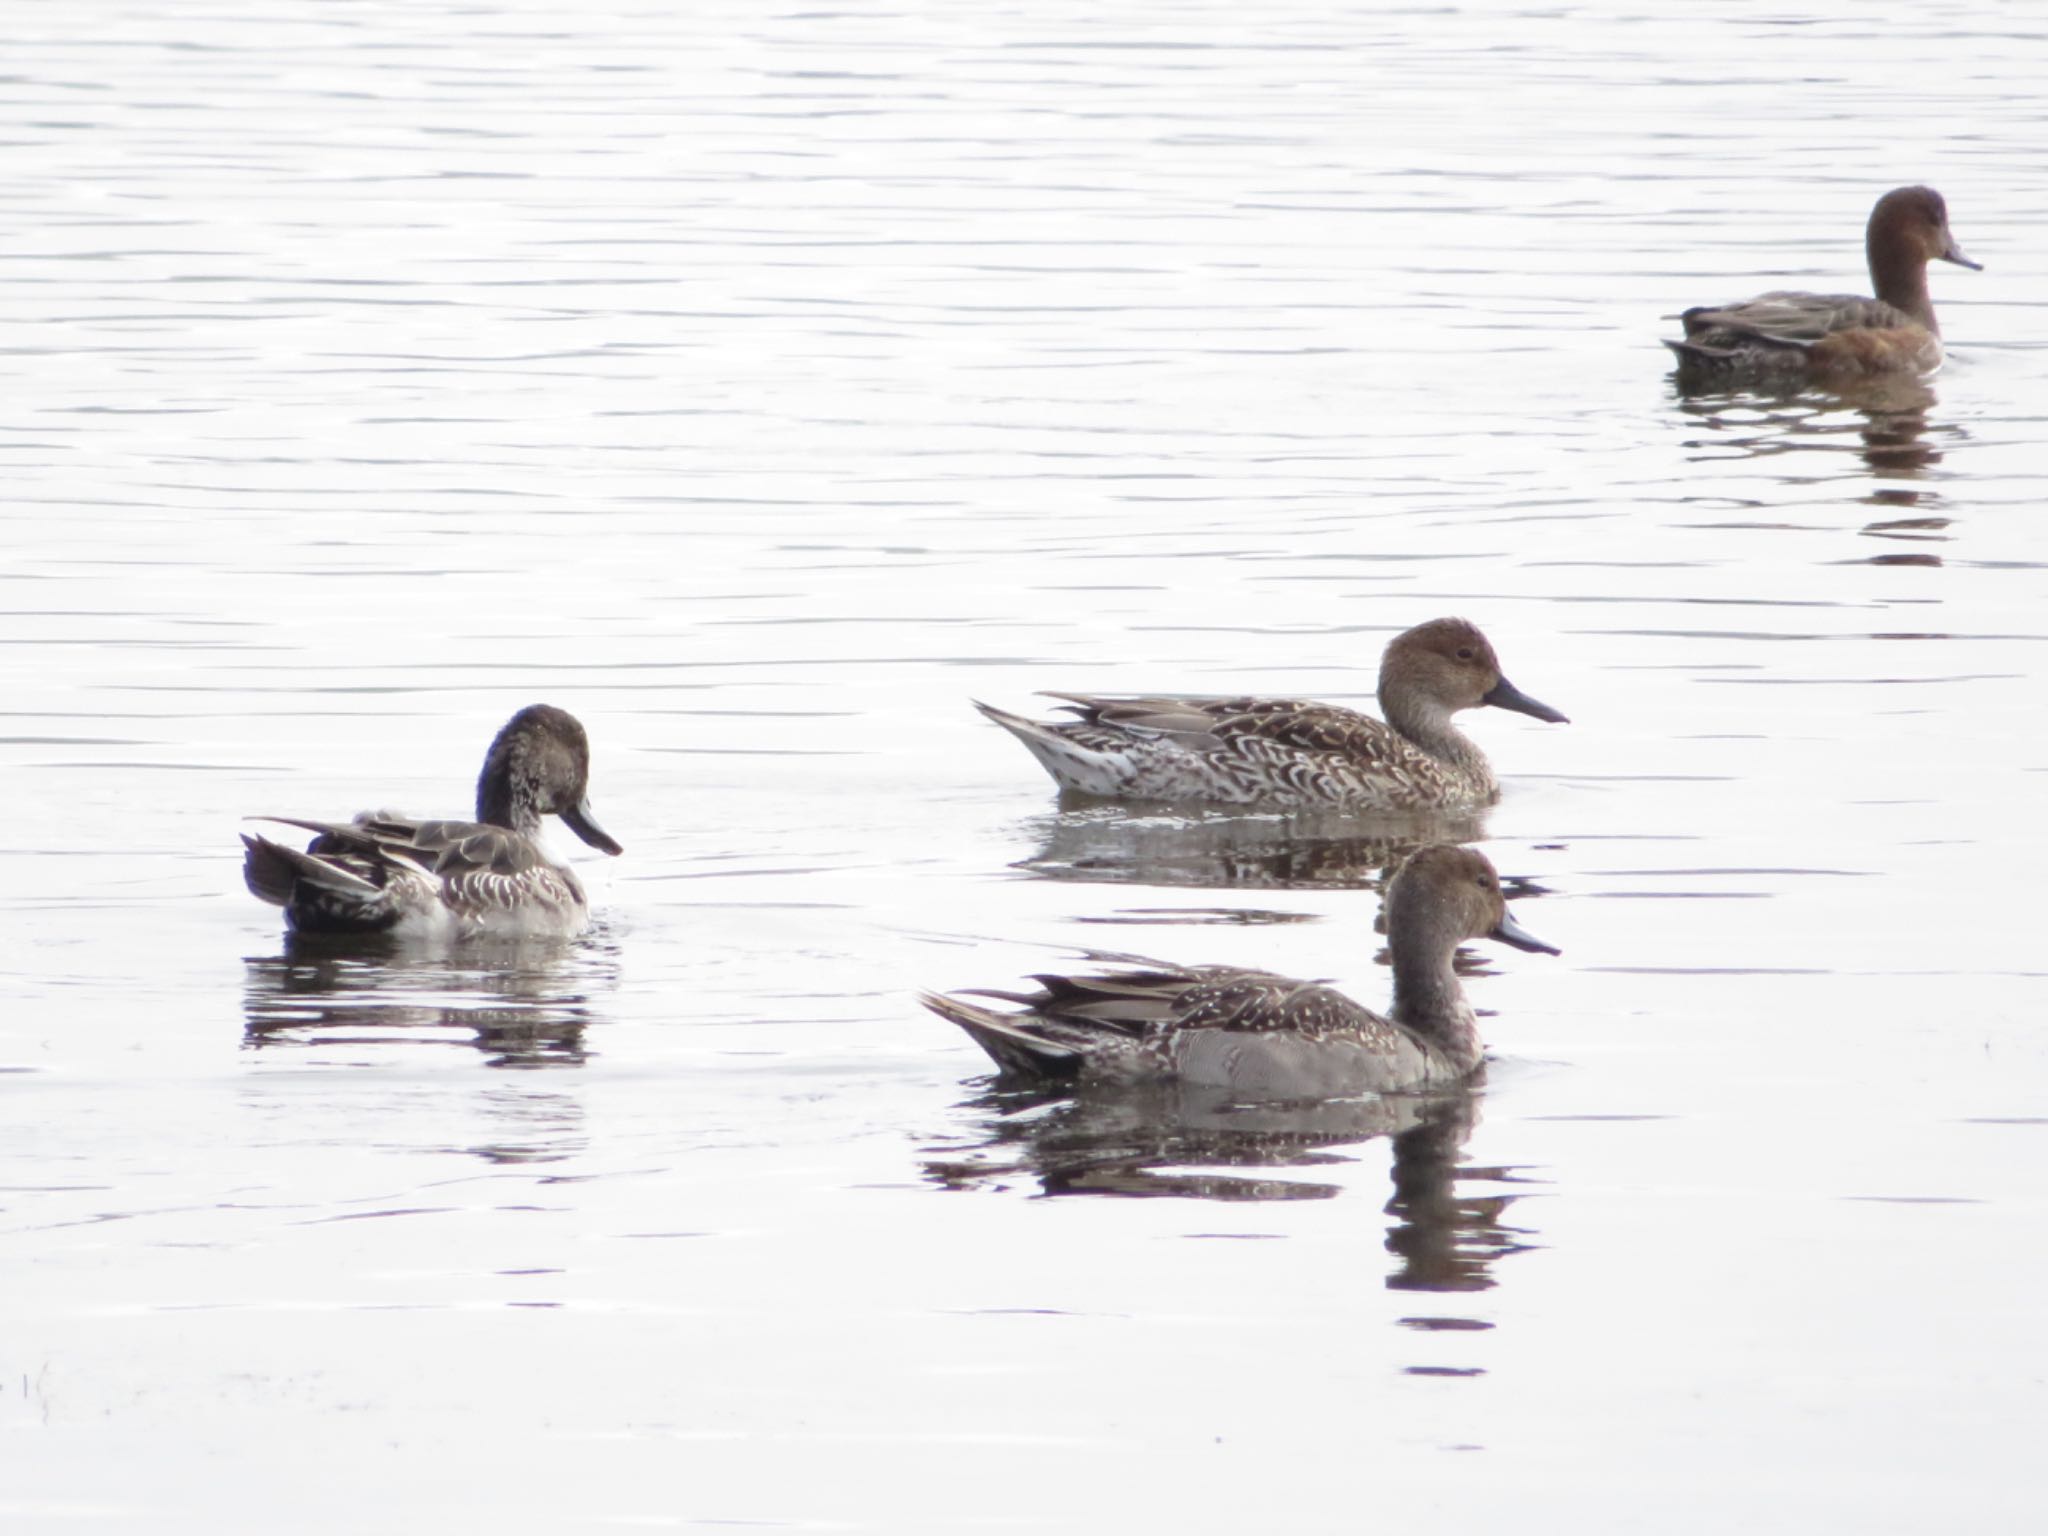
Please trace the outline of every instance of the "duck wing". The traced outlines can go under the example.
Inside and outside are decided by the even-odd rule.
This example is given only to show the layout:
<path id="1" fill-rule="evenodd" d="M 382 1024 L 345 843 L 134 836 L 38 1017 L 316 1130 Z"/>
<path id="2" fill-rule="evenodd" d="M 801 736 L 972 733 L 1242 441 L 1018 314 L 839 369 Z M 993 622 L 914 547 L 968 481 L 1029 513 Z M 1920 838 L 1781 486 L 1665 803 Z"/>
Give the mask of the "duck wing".
<path id="1" fill-rule="evenodd" d="M 1365 761 L 1383 760 L 1399 737 L 1386 723 L 1345 707 L 1304 700 L 1245 696 L 1176 698 L 1169 696 L 1096 696 L 1051 691 L 1046 696 L 1062 699 L 1084 724 L 1135 735 L 1166 738 L 1188 751 L 1214 751 L 1256 741 L 1303 752 L 1337 754 Z"/>
<path id="2" fill-rule="evenodd" d="M 1174 1072 L 1194 1058 L 1205 1058 L 1216 1081 L 1251 1086 L 1270 1080 L 1297 1088 L 1320 1081 L 1328 1063 L 1320 1054 L 1327 1045 L 1390 1060 L 1415 1044 L 1400 1027 L 1322 983 L 1232 967 L 1183 967 L 1118 955 L 1145 968 L 1086 975 L 1039 975 L 1039 990 L 1024 993 L 983 990 L 978 995 L 1018 1004 L 1022 1011 L 1002 1013 L 955 995 L 923 993 L 924 1005 L 965 1030 L 1008 1075 L 1044 1082 L 1071 1082 L 1092 1062 L 1105 1066 L 1112 1076 L 1141 1077 Z"/>
<path id="3" fill-rule="evenodd" d="M 1162 962 L 1141 962 L 1147 969 L 1074 976 L 1037 975 L 1040 991 L 1030 994 L 986 993 L 1024 1004 L 1042 1021 L 1071 1027 L 1077 1034 L 1114 1035 L 1134 1040 L 1187 1030 L 1289 1033 L 1311 1039 L 1385 1023 L 1377 1014 L 1321 982 L 1235 967 L 1181 967 Z"/>
<path id="4" fill-rule="evenodd" d="M 1893 330 L 1919 325 L 1909 314 L 1879 299 L 1853 295 L 1826 295 L 1792 291 L 1775 291 L 1744 302 L 1725 306 L 1701 306 L 1686 310 L 1680 317 L 1688 340 L 1704 348 L 1726 348 L 1757 343 L 1802 349 L 1838 332 L 1853 330 Z"/>
<path id="5" fill-rule="evenodd" d="M 1256 971 L 1236 971 L 1216 975 L 1185 991 L 1180 1000 L 1181 1010 L 1171 1026 L 1178 1030 L 1214 1029 L 1242 1033 L 1282 1034 L 1305 1040 L 1386 1036 L 1390 1041 L 1395 1038 L 1395 1028 L 1375 1012 L 1326 984 Z"/>
<path id="6" fill-rule="evenodd" d="M 447 879 L 474 874 L 517 876 L 535 869 L 555 867 L 532 839 L 511 830 L 484 823 L 449 820 L 417 820 L 386 812 L 366 813 L 345 824 L 286 817 L 257 818 L 302 828 L 318 834 L 307 852 L 322 856 L 394 857 L 410 867 L 424 868 Z"/>
<path id="7" fill-rule="evenodd" d="M 288 817 L 258 817 L 317 833 L 306 852 L 310 858 L 382 889 L 397 875 L 425 877 L 449 910 L 469 919 L 534 906 L 570 908 L 585 902 L 583 890 L 572 872 L 554 863 L 531 838 L 506 828 L 469 821 L 413 819 L 388 812 L 374 812 L 343 824 Z"/>

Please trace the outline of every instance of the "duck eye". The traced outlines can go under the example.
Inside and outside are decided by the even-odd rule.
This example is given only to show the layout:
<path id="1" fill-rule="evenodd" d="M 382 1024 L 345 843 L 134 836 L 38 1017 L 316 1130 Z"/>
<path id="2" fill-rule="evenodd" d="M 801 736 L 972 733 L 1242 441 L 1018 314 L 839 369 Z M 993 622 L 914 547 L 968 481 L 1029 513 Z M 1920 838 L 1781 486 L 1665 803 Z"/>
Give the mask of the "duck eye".
<path id="1" fill-rule="evenodd" d="M 1462 661 L 1468 661 L 1472 660 L 1474 656 L 1474 650 L 1470 647 L 1461 647 L 1456 652 L 1456 658 Z"/>

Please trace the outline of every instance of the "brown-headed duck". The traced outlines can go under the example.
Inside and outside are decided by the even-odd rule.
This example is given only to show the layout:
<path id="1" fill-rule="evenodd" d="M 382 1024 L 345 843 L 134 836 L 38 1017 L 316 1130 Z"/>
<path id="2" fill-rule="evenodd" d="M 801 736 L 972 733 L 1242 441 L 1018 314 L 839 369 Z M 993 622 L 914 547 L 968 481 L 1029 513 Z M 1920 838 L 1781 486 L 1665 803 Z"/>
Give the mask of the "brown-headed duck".
<path id="1" fill-rule="evenodd" d="M 1065 791 L 1112 798 L 1205 802 L 1275 809 L 1327 808 L 1401 812 L 1469 809 L 1498 799 L 1498 783 L 1482 750 L 1452 725 L 1454 713 L 1488 704 L 1556 723 L 1567 717 L 1509 684 L 1485 635 L 1467 620 L 1443 617 L 1406 630 L 1386 646 L 1379 673 L 1378 695 L 1385 721 L 1343 707 L 1301 700 L 1250 697 L 1096 696 L 1056 693 L 1080 719 L 1038 722 L 978 702 L 982 713 L 1017 736 Z"/>
<path id="2" fill-rule="evenodd" d="M 1683 387 L 1722 388 L 1753 384 L 1830 383 L 1883 374 L 1930 371 L 1941 363 L 1944 351 L 1927 284 L 1927 263 L 1939 259 L 1981 271 L 1981 264 L 1963 254 L 1950 230 L 1944 198 L 1932 188 L 1911 185 L 1888 192 L 1875 204 L 1866 230 L 1866 252 L 1876 298 L 1777 290 L 1738 304 L 1694 307 L 1681 314 L 1686 339 L 1665 342 L 1678 357 L 1678 380 Z"/>

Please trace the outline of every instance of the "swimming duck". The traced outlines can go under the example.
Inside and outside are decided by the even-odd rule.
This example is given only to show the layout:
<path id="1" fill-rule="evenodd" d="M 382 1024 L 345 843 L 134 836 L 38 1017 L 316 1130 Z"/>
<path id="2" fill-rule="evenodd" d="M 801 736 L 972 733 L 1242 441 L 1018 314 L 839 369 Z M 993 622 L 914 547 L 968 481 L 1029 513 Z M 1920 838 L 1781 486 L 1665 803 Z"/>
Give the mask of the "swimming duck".
<path id="1" fill-rule="evenodd" d="M 1333 807 L 1357 811 L 1453 810 L 1488 804 L 1498 798 L 1499 785 L 1482 751 L 1450 723 L 1456 711 L 1489 704 L 1560 724 L 1566 716 L 1519 691 L 1503 676 L 1492 646 L 1475 625 L 1461 619 L 1442 617 L 1397 635 L 1382 657 L 1377 691 L 1385 722 L 1339 706 L 1298 700 L 1245 697 L 1112 697 L 1057 693 L 1080 719 L 1041 723 L 978 702 L 976 708 L 1018 737 L 1065 791 L 1119 798 L 1205 801 L 1273 809 Z"/>
<path id="2" fill-rule="evenodd" d="M 392 933 L 419 937 L 570 936 L 582 931 L 588 920 L 587 897 L 573 871 L 552 858 L 538 840 L 542 814 L 556 814 L 586 843 L 614 856 L 623 849 L 594 819 L 587 798 L 589 747 L 584 727 L 566 711 L 537 704 L 517 712 L 492 741 L 477 786 L 475 821 L 421 821 L 388 812 L 364 812 L 347 824 L 264 816 L 319 834 L 305 851 L 245 833 L 245 880 L 255 896 L 285 909 L 287 924 L 296 931 L 351 934 Z"/>
<path id="3" fill-rule="evenodd" d="M 1392 1005 L 1384 1016 L 1321 984 L 1256 971 L 1132 960 L 1143 968 L 1080 976 L 1040 975 L 1035 993 L 983 992 L 1023 1006 L 1007 1014 L 951 995 L 922 994 L 924 1005 L 967 1032 L 1009 1079 L 1050 1084 L 1132 1084 L 1164 1081 L 1276 1098 L 1308 1098 L 1431 1087 L 1465 1079 L 1482 1064 L 1483 1043 L 1452 963 L 1461 940 L 1486 937 L 1534 952 L 1560 952 L 1521 928 L 1508 912 L 1493 865 L 1475 849 L 1435 843 L 1412 854 L 1386 889 L 1385 922 L 1394 975 Z"/>
<path id="4" fill-rule="evenodd" d="M 1738 304 L 1689 308 L 1681 316 L 1686 339 L 1665 342 L 1677 356 L 1681 385 L 1720 387 L 1750 383 L 1832 382 L 1877 374 L 1930 371 L 1942 362 L 1943 349 L 1925 275 L 1928 261 L 1939 259 L 1980 271 L 1982 265 L 1963 254 L 1950 230 L 1942 195 L 1922 185 L 1888 191 L 1875 205 L 1866 229 L 1866 253 L 1876 298 L 1777 290 Z"/>

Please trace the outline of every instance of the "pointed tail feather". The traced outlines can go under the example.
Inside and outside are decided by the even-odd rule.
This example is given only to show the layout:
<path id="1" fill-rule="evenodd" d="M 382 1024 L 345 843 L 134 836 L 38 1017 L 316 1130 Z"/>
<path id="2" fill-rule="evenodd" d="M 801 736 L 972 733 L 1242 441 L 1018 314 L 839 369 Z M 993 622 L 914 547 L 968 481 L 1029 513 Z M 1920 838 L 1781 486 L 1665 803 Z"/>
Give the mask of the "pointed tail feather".
<path id="1" fill-rule="evenodd" d="M 1032 736 L 1045 734 L 1046 726 L 1042 723 L 972 698 L 969 702 L 987 718 L 1027 740 Z"/>
<path id="2" fill-rule="evenodd" d="M 975 1006 L 948 995 L 926 992 L 919 994 L 919 1001 L 934 1013 L 963 1029 L 989 1056 L 1003 1074 L 1039 1081 L 1068 1081 L 1078 1076 L 1083 1060 L 1081 1051 L 1032 1033 L 1018 1018 Z"/>
<path id="3" fill-rule="evenodd" d="M 322 891 L 345 898 L 373 900 L 383 896 L 379 887 L 328 861 L 258 835 L 241 834 L 245 847 L 245 880 L 251 892 L 264 901 L 283 907 L 292 905 L 302 881 Z"/>
<path id="4" fill-rule="evenodd" d="M 283 847 L 260 837 L 242 833 L 245 850 L 244 880 L 251 893 L 267 903 L 282 907 L 288 905 L 296 885 L 297 874 Z"/>
<path id="5" fill-rule="evenodd" d="M 1028 749 L 1061 789 L 1090 795 L 1116 796 L 1127 791 L 1131 769 L 1112 754 L 1081 744 L 1062 732 L 1061 724 L 1033 720 L 978 701 L 971 701 L 987 718 L 1009 731 Z"/>
<path id="6" fill-rule="evenodd" d="M 318 835 L 306 850 L 316 856 L 346 853 L 380 854 L 393 842 L 404 844 L 410 840 L 414 824 L 401 818 L 393 822 L 380 821 L 368 812 L 352 821 L 344 823 L 271 815 L 257 815 L 244 818 L 295 827 Z"/>
<path id="7" fill-rule="evenodd" d="M 1077 787 L 1076 768 L 1086 769 L 1087 761 L 1073 746 L 1055 733 L 1048 724 L 1024 717 L 977 700 L 970 700 L 986 718 L 1007 730 L 1023 744 L 1060 787 Z"/>
<path id="8" fill-rule="evenodd" d="M 329 837 L 362 836 L 361 828 L 353 823 L 341 823 L 273 815 L 254 815 L 243 818 L 294 827 Z"/>

